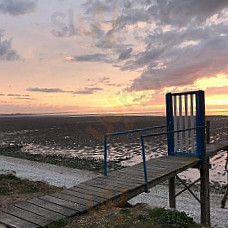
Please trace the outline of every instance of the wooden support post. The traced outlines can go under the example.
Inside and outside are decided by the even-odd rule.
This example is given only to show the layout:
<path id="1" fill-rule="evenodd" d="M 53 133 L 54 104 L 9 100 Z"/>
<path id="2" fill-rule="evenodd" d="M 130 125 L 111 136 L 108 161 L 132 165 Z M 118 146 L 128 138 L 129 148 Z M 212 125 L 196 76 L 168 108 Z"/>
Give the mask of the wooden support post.
<path id="1" fill-rule="evenodd" d="M 209 163 L 209 159 L 208 158 L 206 163 L 201 165 L 200 171 L 201 185 L 200 193 L 201 205 L 201 224 L 205 224 L 210 225 L 210 201 L 209 176 L 209 171 L 210 167 Z"/>
<path id="2" fill-rule="evenodd" d="M 210 144 L 210 121 L 207 121 L 206 124 L 206 143 L 209 144 Z"/>
<path id="3" fill-rule="evenodd" d="M 176 193 L 175 184 L 175 180 L 176 178 L 174 177 L 172 178 L 170 178 L 169 181 L 169 204 L 170 208 L 176 209 Z"/>

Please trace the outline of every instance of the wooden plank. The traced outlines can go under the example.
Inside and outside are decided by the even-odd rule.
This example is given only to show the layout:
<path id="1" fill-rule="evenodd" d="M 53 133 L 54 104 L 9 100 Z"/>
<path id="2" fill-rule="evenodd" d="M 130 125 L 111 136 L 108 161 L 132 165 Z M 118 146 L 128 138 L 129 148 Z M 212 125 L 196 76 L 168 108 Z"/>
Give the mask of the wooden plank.
<path id="1" fill-rule="evenodd" d="M 138 185 L 136 184 L 129 184 L 126 180 L 124 185 L 122 185 L 116 186 L 111 183 L 108 183 L 104 185 L 99 183 L 100 182 L 91 182 L 89 187 L 94 187 L 98 188 L 102 190 L 106 190 L 106 192 L 110 190 L 109 189 L 115 192 L 123 193 L 122 192 L 124 191 L 133 189 Z M 116 180 L 112 180 L 114 184 L 115 181 Z"/>
<path id="2" fill-rule="evenodd" d="M 133 187 L 138 184 L 141 184 L 143 180 L 136 177 L 128 178 L 129 177 L 124 175 L 122 176 L 117 175 L 119 176 L 107 177 L 101 178 L 96 180 L 96 181 L 90 183 L 99 183 L 99 185 L 107 186 L 111 185 L 110 184 L 120 188 L 126 188 Z"/>
<path id="3" fill-rule="evenodd" d="M 89 200 L 79 198 L 75 196 L 65 194 L 61 192 L 57 193 L 51 194 L 51 196 L 56 197 L 56 198 L 71 202 L 73 202 L 83 206 L 87 208 L 87 209 L 98 205 L 98 203 L 90 200 L 88 199 Z"/>
<path id="4" fill-rule="evenodd" d="M 108 180 L 102 181 L 102 180 L 94 182 L 95 183 L 91 183 L 91 186 L 99 186 L 104 185 L 102 186 L 107 186 L 107 188 L 110 188 L 114 190 L 121 191 L 126 190 L 124 189 L 129 190 L 133 189 L 139 185 L 143 184 L 142 183 L 142 180 L 141 183 L 137 182 L 139 183 L 131 184 L 130 180 L 126 180 L 125 178 L 125 181 L 120 179 L 110 179 Z"/>
<path id="5" fill-rule="evenodd" d="M 119 190 L 113 189 L 109 186 L 102 186 L 98 184 L 95 186 L 92 182 L 91 184 L 89 183 L 85 184 L 80 184 L 76 187 L 81 188 L 87 190 L 94 191 L 98 192 L 103 195 L 104 193 L 108 193 L 106 192 L 111 190 L 114 193 L 118 194 L 122 192 Z M 104 195 L 103 197 L 105 197 Z"/>
<path id="6" fill-rule="evenodd" d="M 122 194 L 122 192 L 120 191 L 116 191 L 115 189 L 115 191 L 109 187 L 110 188 L 105 189 L 101 189 L 93 186 L 89 186 L 79 185 L 81 186 L 77 186 L 77 189 L 81 188 L 81 191 L 84 191 L 88 193 L 93 192 L 97 191 L 96 192 L 96 194 L 97 194 L 103 198 L 108 199 L 110 199 L 110 196 L 114 197 Z M 74 191 L 74 188 L 73 189 Z"/>
<path id="7" fill-rule="evenodd" d="M 36 205 L 32 204 L 28 202 L 20 202 L 15 205 L 15 207 L 22 208 L 20 209 L 26 210 L 33 213 L 49 219 L 55 221 L 60 219 L 65 218 L 65 216 L 60 214 L 47 209 L 45 209 Z"/>
<path id="8" fill-rule="evenodd" d="M 46 209 L 47 209 L 60 214 L 65 216 L 69 216 L 69 217 L 77 214 L 78 212 L 78 211 L 71 209 L 49 202 L 39 199 L 31 199 L 33 200 L 29 200 L 28 202 L 43 208 Z"/>
<path id="9" fill-rule="evenodd" d="M 39 198 L 45 201 L 53 203 L 64 207 L 78 211 L 78 215 L 80 213 L 82 213 L 86 211 L 86 207 L 78 204 L 76 203 L 71 202 L 64 200 L 59 199 L 55 197 L 48 195 L 49 196 L 44 196 Z"/>
<path id="10" fill-rule="evenodd" d="M 75 187 L 73 187 L 69 189 L 69 190 L 81 193 L 90 194 L 92 194 L 96 196 L 102 198 L 100 199 L 105 199 L 106 201 L 107 197 L 104 196 L 104 190 L 103 192 L 99 191 L 96 190 L 98 189 L 96 189 L 92 191 L 89 189 L 84 189 L 83 187 L 77 186 Z"/>
<path id="11" fill-rule="evenodd" d="M 53 222 L 54 221 L 43 217 L 30 212 L 24 210 L 16 207 L 15 206 L 11 206 L 3 210 L 4 213 L 10 214 L 28 222 L 41 226 L 45 226 Z"/>
<path id="12" fill-rule="evenodd" d="M 88 194 L 83 193 L 70 190 L 65 190 L 61 192 L 61 193 L 69 195 L 75 196 L 79 198 L 81 198 L 87 200 L 88 200 L 99 203 L 103 203 L 104 201 L 104 199 L 94 195 L 92 193 Z"/>
<path id="13" fill-rule="evenodd" d="M 22 219 L 16 217 L 12 215 L 5 213 L 1 211 L 0 212 L 0 221 L 1 223 L 6 225 L 7 227 L 16 228 L 35 228 L 39 227 L 39 226 L 32 223 L 26 221 Z"/>

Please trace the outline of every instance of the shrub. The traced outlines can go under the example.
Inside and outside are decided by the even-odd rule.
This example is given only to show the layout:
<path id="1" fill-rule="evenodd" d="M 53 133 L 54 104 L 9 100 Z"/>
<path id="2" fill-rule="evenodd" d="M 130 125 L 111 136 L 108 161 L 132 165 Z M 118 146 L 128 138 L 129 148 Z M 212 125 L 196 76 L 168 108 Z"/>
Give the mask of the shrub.
<path id="1" fill-rule="evenodd" d="M 163 208 L 156 208 L 152 210 L 151 210 L 149 214 L 149 215 L 152 220 L 154 224 L 159 226 L 169 228 L 167 227 L 174 228 L 189 228 L 195 226 L 193 227 L 198 227 L 194 221 L 192 217 L 191 219 L 185 212 L 179 212 L 175 210 L 167 210 Z"/>

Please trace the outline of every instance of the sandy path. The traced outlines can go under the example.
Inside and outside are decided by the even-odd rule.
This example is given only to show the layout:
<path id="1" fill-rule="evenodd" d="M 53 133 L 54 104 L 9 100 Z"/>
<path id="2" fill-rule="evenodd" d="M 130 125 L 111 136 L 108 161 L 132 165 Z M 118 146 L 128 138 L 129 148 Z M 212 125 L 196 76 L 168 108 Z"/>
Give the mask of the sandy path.
<path id="1" fill-rule="evenodd" d="M 16 176 L 23 178 L 27 178 L 31 180 L 38 181 L 43 181 L 47 182 L 52 185 L 60 187 L 64 187 L 64 186 L 68 188 L 76 185 L 87 180 L 91 179 L 96 175 L 92 172 L 83 170 L 79 170 L 65 167 L 62 167 L 50 164 L 42 163 L 26 160 L 15 158 L 0 156 L 0 168 L 1 172 L 8 171 L 12 171 L 16 172 Z"/>

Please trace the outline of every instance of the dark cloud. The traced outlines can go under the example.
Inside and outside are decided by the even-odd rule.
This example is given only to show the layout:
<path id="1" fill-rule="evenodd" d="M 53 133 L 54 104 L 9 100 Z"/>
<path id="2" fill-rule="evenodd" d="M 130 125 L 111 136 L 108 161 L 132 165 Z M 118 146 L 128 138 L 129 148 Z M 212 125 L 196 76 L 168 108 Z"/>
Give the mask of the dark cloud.
<path id="1" fill-rule="evenodd" d="M 97 54 L 85 55 L 84 55 L 67 58 L 68 59 L 71 61 L 84 62 L 109 62 L 107 63 L 111 62 L 111 61 L 106 54 L 96 53 Z"/>
<path id="2" fill-rule="evenodd" d="M 3 38 L 4 33 L 1 29 L 0 31 L 0 60 L 10 61 L 19 60 L 20 58 L 18 54 L 15 50 L 12 49 L 12 37 L 11 39 L 7 39 L 3 40 L 2 38 Z"/>
<path id="3" fill-rule="evenodd" d="M 119 56 L 118 60 L 125 60 L 130 58 L 131 56 L 131 54 L 133 50 L 134 49 L 131 48 L 124 50 Z"/>
<path id="4" fill-rule="evenodd" d="M 78 94 L 85 95 L 93 94 L 99 91 L 102 91 L 104 89 L 97 87 L 95 87 L 91 88 L 87 87 L 83 89 L 78 91 L 74 92 L 74 94 Z"/>
<path id="5" fill-rule="evenodd" d="M 36 3 L 35 1 L 27 0 L 0 0 L 0 13 L 14 15 L 14 16 L 19 15 L 23 15 L 32 12 L 36 9 Z"/>
<path id="6" fill-rule="evenodd" d="M 71 91 L 63 90 L 59 88 L 28 88 L 27 91 L 31 92 L 48 93 L 63 93 L 80 94 L 93 94 L 99 91 L 101 91 L 104 89 L 97 87 L 85 87 L 84 89 L 76 91 Z"/>
<path id="7" fill-rule="evenodd" d="M 95 46 L 101 50 L 108 49 L 107 53 L 112 53 L 106 55 L 105 59 L 115 59 L 116 63 L 113 67 L 118 67 L 124 71 L 138 71 L 140 75 L 136 78 L 128 89 L 129 91 L 152 90 L 158 90 L 166 87 L 187 86 L 191 85 L 198 79 L 222 73 L 228 74 L 228 66 L 226 62 L 228 55 L 228 0 L 171 0 L 167 1 L 155 0 L 128 0 L 124 1 L 88 0 L 84 6 L 86 10 L 86 15 L 92 18 L 93 13 L 100 7 L 109 13 L 113 12 L 114 8 L 118 8 L 118 16 L 116 21 L 108 21 L 111 27 L 109 31 L 105 31 L 98 37 L 94 37 Z M 97 61 L 104 62 L 104 58 L 97 58 Z"/>
<path id="8" fill-rule="evenodd" d="M 30 95 L 16 94 L 9 94 L 6 96 L 13 97 L 30 97 Z"/>
<path id="9" fill-rule="evenodd" d="M 4 94 L 0 94 L 0 96 L 6 96 Z"/>
<path id="10" fill-rule="evenodd" d="M 209 18 L 216 14 L 220 14 L 223 10 L 228 8 L 228 0 L 203 0 L 197 1 L 199 0 L 178 0 L 164 1 L 156 0 L 156 4 L 147 10 L 162 22 L 166 24 L 176 25 L 180 26 L 184 26 L 189 23 L 200 24 L 204 22 Z"/>
<path id="11" fill-rule="evenodd" d="M 69 91 L 63 90 L 59 88 L 28 88 L 27 91 L 32 92 L 48 93 L 73 93 L 73 91 Z"/>

